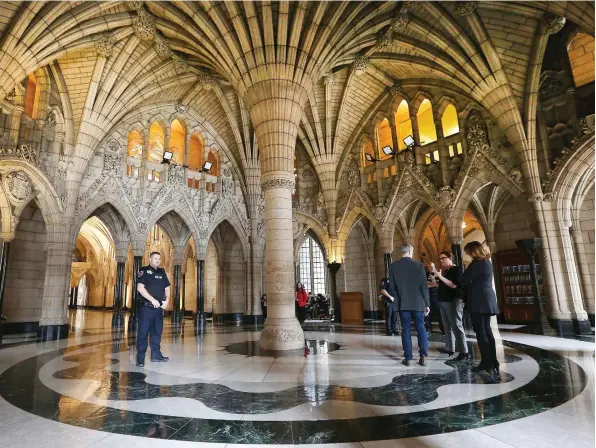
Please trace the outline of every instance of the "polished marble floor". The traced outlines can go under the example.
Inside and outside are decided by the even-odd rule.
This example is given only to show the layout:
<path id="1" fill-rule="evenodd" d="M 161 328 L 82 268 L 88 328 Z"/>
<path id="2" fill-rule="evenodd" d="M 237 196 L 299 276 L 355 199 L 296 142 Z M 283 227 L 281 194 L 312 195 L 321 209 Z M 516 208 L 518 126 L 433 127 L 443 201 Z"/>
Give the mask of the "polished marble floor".
<path id="1" fill-rule="evenodd" d="M 134 336 L 110 331 L 110 313 L 77 310 L 72 312 L 70 322 L 74 330 L 69 340 L 40 344 L 27 335 L 6 338 L 0 346 L 0 447 L 162 447 L 248 445 L 299 445 L 358 447 L 558 447 L 571 444 L 575 448 L 595 446 L 594 342 L 523 334 L 523 327 L 501 327 L 498 349 L 502 372 L 496 376 L 473 372 L 474 361 L 458 362 L 437 350 L 444 346 L 439 335 L 433 334 L 427 366 L 402 366 L 401 338 L 384 336 L 382 327 L 375 324 L 348 327 L 309 323 L 305 324 L 305 349 L 291 353 L 267 352 L 259 348 L 259 329 L 208 325 L 205 335 L 195 338 L 191 320 L 181 329 L 166 325 L 162 342 L 163 352 L 171 358 L 170 363 L 146 363 L 145 368 L 135 367 Z M 477 353 L 474 339 L 469 346 Z"/>

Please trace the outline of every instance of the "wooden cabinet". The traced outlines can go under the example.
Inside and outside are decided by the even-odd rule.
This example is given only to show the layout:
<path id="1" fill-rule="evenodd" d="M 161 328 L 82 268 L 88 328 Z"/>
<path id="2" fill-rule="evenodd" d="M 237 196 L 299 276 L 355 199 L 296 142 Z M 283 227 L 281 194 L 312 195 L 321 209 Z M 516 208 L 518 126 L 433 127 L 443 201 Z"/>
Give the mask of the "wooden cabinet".
<path id="1" fill-rule="evenodd" d="M 363 301 L 363 294 L 359 292 L 343 292 L 340 294 L 341 310 L 341 316 L 342 324 L 355 324 L 362 325 L 364 324 Z"/>
<path id="2" fill-rule="evenodd" d="M 497 270 L 498 277 L 496 282 L 501 292 L 502 303 L 500 307 L 502 311 L 506 323 L 525 323 L 534 322 L 536 318 L 534 301 L 535 300 L 530 273 L 530 267 L 528 258 L 525 253 L 518 249 L 502 251 L 497 252 Z M 540 294 L 544 295 L 539 263 L 536 265 L 539 284 Z"/>

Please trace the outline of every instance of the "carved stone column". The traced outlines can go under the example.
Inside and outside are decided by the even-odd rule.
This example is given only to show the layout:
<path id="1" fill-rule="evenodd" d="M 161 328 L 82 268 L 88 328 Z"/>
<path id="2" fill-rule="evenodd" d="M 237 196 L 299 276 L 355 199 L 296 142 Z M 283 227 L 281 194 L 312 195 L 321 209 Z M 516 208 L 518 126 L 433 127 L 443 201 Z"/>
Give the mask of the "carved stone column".
<path id="1" fill-rule="evenodd" d="M 336 275 L 339 270 L 341 266 L 341 263 L 334 262 L 327 265 L 330 273 L 330 300 L 333 304 L 334 308 L 334 322 L 341 323 L 341 304 L 339 298 L 337 294 L 337 286 Z"/>
<path id="2" fill-rule="evenodd" d="M 132 295 L 131 304 L 130 315 L 128 323 L 129 330 L 133 331 L 137 329 L 138 323 L 138 319 L 139 299 L 137 291 L 137 287 L 139 275 L 137 274 L 140 272 L 142 265 L 142 256 L 135 255 L 133 259 L 132 287 Z"/>
<path id="3" fill-rule="evenodd" d="M 436 133 L 437 135 L 437 141 L 439 153 L 439 161 L 441 170 L 442 178 L 442 182 L 443 186 L 449 186 L 450 184 L 448 166 L 449 156 L 449 152 L 447 147 L 445 143 L 445 139 L 444 137 L 441 117 L 438 113 L 434 113 L 437 109 L 433 109 Z"/>
<path id="4" fill-rule="evenodd" d="M 18 142 L 18 138 L 20 129 L 21 116 L 24 110 L 24 107 L 20 105 L 14 105 L 12 113 L 10 120 L 10 127 L 8 139 L 11 146 L 16 146 Z"/>
<path id="5" fill-rule="evenodd" d="M 180 294 L 181 290 L 180 286 L 181 274 L 182 267 L 179 263 L 174 266 L 174 295 L 172 314 L 172 322 L 175 324 L 180 324 L 182 321 L 182 314 L 180 300 Z"/>
<path id="6" fill-rule="evenodd" d="M 46 264 L 43 299 L 41 316 L 39 325 L 38 336 L 44 341 L 61 339 L 68 337 L 69 326 L 68 323 L 68 309 L 67 305 L 72 259 L 72 249 L 68 242 L 62 241 L 60 242 L 46 242 L 44 249 L 46 253 Z M 47 233 L 51 235 L 51 229 Z"/>
<path id="7" fill-rule="evenodd" d="M 197 285 L 197 303 L 195 317 L 195 333 L 203 333 L 205 326 L 204 303 L 204 282 L 205 262 L 202 258 L 197 261 L 196 283 Z"/>
<path id="8" fill-rule="evenodd" d="M 124 301 L 124 283 L 125 261 L 117 261 L 116 281 L 115 286 L 114 308 L 114 312 L 112 320 L 112 327 L 119 328 L 124 327 L 123 299 Z"/>
<path id="9" fill-rule="evenodd" d="M 10 247 L 10 241 L 3 240 L 0 249 L 0 316 L 2 315 L 4 294 L 6 274 L 8 266 L 7 265 L 8 258 Z M 3 335 L 2 326 L 2 320 L 0 320 L 0 342 L 2 339 L 2 333 Z"/>
<path id="10" fill-rule="evenodd" d="M 594 291 L 592 283 L 592 277 L 588 268 L 588 262 L 585 251 L 585 246 L 581 230 L 576 228 L 571 228 L 571 234 L 577 259 L 577 265 L 579 272 L 581 289 L 584 306 L 593 327 L 594 324 L 595 306 Z"/>
<path id="11" fill-rule="evenodd" d="M 261 184 L 265 198 L 264 214 L 266 246 L 266 269 L 267 279 L 266 292 L 268 296 L 268 317 L 261 335 L 261 347 L 266 349 L 281 350 L 291 350 L 304 348 L 304 337 L 302 329 L 295 316 L 294 303 L 293 264 L 292 199 L 292 191 L 294 187 L 293 161 L 298 130 L 304 107 L 308 98 L 307 91 L 301 86 L 284 78 L 283 74 L 286 67 L 271 68 L 272 76 L 280 79 L 267 79 L 249 87 L 243 99 L 249 108 L 259 146 L 261 161 Z"/>

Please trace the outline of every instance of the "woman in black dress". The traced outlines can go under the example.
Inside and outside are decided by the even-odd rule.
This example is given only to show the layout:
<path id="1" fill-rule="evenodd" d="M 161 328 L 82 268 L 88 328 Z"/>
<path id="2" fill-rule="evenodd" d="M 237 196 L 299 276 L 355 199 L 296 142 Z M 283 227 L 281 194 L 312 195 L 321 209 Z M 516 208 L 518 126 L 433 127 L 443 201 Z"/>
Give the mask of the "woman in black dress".
<path id="1" fill-rule="evenodd" d="M 499 311 L 493 286 L 493 271 L 490 259 L 491 254 L 489 248 L 477 241 L 472 241 L 464 247 L 464 252 L 471 257 L 472 261 L 465 272 L 461 277 L 460 284 L 464 290 L 467 297 L 466 308 L 469 312 L 480 350 L 482 359 L 479 365 L 473 369 L 477 371 L 498 372 L 499 364 L 496 355 L 496 345 L 490 324 L 491 316 L 497 315 Z"/>

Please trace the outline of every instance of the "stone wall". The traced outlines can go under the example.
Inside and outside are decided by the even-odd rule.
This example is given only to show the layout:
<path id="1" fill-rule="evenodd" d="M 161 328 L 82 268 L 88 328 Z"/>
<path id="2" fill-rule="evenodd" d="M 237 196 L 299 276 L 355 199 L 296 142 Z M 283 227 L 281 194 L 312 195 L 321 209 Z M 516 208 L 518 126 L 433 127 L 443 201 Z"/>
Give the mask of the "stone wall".
<path id="1" fill-rule="evenodd" d="M 510 198 L 502 208 L 495 225 L 495 234 L 496 250 L 498 251 L 517 248 L 514 241 L 520 239 L 537 237 L 539 236 L 531 204 L 528 203 L 525 195 L 521 195 L 517 198 Z"/>
<path id="2" fill-rule="evenodd" d="M 349 292 L 361 292 L 363 295 L 363 304 L 365 312 L 376 309 L 376 305 L 373 306 L 373 299 L 370 292 L 371 270 L 368 260 L 368 249 L 361 232 L 356 224 L 352 229 L 346 242 L 344 260 L 345 282 L 345 290 Z"/>
<path id="3" fill-rule="evenodd" d="M 589 271 L 592 282 L 592 286 L 595 287 L 594 283 L 595 279 L 595 192 L 594 188 L 592 188 L 585 198 L 580 211 L 580 224 L 582 233 L 586 256 L 588 263 Z"/>
<path id="4" fill-rule="evenodd" d="M 3 312 L 8 318 L 8 323 L 25 322 L 40 322 L 45 275 L 46 257 L 44 246 L 46 239 L 46 228 L 40 210 L 33 201 L 23 209 L 20 221 L 17 227 L 15 237 L 10 247 L 4 299 Z"/>
<path id="5" fill-rule="evenodd" d="M 211 313 L 213 308 L 213 299 L 217 299 L 219 296 L 219 277 L 220 279 L 219 270 L 219 265 L 217 253 L 214 243 L 210 240 L 208 244 L 208 248 L 207 257 L 205 261 L 205 285 L 204 289 L 205 293 L 205 312 Z"/>

